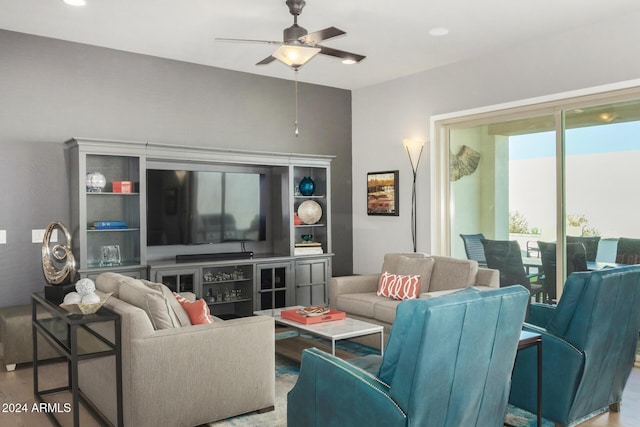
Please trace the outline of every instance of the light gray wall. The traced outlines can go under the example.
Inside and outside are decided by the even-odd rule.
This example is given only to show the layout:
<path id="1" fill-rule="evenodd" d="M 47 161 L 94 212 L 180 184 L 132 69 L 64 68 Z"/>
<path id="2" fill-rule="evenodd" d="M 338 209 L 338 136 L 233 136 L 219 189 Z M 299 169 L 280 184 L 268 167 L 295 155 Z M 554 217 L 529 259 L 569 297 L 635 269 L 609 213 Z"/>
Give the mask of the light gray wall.
<path id="1" fill-rule="evenodd" d="M 640 78 L 640 25 L 640 12 L 617 19 L 599 23 L 509 48 L 493 54 L 359 90 L 353 91 L 353 185 L 354 273 L 378 272 L 385 252 L 412 251 L 410 228 L 411 171 L 408 158 L 401 145 L 403 138 L 418 136 L 425 140 L 429 138 L 430 115 L 447 113 Z M 369 217 L 366 213 L 366 175 L 368 171 L 400 169 L 400 217 Z M 425 152 L 418 173 L 418 251 L 430 252 L 430 168 L 429 147 L 425 147 Z"/>
<path id="2" fill-rule="evenodd" d="M 0 245 L 0 307 L 29 302 L 30 293 L 43 289 L 44 281 L 40 259 L 41 244 L 31 244 L 31 229 L 45 229 L 51 221 L 60 220 L 68 224 L 70 219 L 68 180 L 62 143 L 72 137 L 83 137 L 147 141 L 162 143 L 312 154 L 336 155 L 332 168 L 334 275 L 350 274 L 352 266 L 351 213 L 351 93 L 345 90 L 308 84 L 300 84 L 299 108 L 300 138 L 293 135 L 294 105 L 293 82 L 118 51 L 0 30 L 0 230 L 7 230 L 7 245 Z"/>

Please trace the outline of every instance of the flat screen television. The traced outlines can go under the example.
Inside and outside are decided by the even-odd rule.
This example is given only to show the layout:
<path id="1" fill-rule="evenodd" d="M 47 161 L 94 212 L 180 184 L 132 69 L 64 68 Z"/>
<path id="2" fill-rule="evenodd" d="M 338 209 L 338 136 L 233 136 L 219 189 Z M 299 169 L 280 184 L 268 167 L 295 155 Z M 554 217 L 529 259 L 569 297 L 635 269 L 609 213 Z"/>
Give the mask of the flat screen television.
<path id="1" fill-rule="evenodd" d="M 212 244 L 230 242 L 262 241 L 266 239 L 266 199 L 265 194 L 266 174 L 247 172 L 147 169 L 147 246 Z"/>

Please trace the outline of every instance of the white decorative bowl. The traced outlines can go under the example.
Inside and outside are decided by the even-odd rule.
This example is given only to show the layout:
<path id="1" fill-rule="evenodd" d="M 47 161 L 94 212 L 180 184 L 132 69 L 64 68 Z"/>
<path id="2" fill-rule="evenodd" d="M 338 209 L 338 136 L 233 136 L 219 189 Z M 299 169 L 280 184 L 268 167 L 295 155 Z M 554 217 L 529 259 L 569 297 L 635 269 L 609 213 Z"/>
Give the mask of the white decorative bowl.
<path id="1" fill-rule="evenodd" d="M 300 204 L 297 210 L 298 217 L 302 220 L 303 223 L 308 225 L 315 224 L 321 219 L 322 215 L 322 208 L 320 204 L 315 201 L 311 200 L 307 200 Z"/>
<path id="2" fill-rule="evenodd" d="M 61 304 L 59 306 L 73 314 L 92 314 L 98 311 L 104 304 L 113 293 L 107 293 L 100 295 L 100 302 L 87 304 L 81 304 L 83 303 L 75 304 Z"/>

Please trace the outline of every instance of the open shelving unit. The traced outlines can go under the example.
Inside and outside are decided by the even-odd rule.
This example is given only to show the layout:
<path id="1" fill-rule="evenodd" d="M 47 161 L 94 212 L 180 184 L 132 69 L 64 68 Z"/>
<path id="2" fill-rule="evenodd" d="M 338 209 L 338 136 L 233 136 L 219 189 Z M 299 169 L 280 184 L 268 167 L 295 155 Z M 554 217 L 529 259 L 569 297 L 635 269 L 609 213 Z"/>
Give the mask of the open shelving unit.
<path id="1" fill-rule="evenodd" d="M 72 219 L 72 241 L 75 253 L 79 255 L 77 260 L 81 275 L 91 271 L 97 275 L 103 269 L 130 271 L 132 275 L 145 276 L 146 263 L 145 196 L 145 159 L 140 153 L 141 143 L 110 141 L 107 145 L 104 141 L 83 139 L 72 139 L 65 144 L 70 151 L 72 175 L 71 195 Z M 87 187 L 87 173 L 98 172 L 105 176 L 106 184 L 100 192 L 89 191 Z M 113 192 L 112 181 L 132 181 L 132 192 Z M 94 229 L 94 222 L 124 221 L 126 228 L 116 228 Z"/>
<path id="2" fill-rule="evenodd" d="M 297 256 L 296 245 L 304 242 L 303 236 L 310 235 L 312 242 L 321 243 L 322 253 L 331 253 L 331 227 L 330 184 L 330 175 L 328 165 L 293 165 L 291 171 L 291 180 L 290 184 L 293 195 L 291 203 L 294 212 L 298 212 L 300 205 L 306 201 L 310 200 L 319 204 L 322 210 L 322 215 L 319 221 L 313 224 L 295 224 L 292 220 L 291 246 L 290 250 L 292 255 Z M 314 192 L 310 195 L 303 195 L 299 193 L 298 187 L 303 178 L 308 177 L 314 182 Z"/>

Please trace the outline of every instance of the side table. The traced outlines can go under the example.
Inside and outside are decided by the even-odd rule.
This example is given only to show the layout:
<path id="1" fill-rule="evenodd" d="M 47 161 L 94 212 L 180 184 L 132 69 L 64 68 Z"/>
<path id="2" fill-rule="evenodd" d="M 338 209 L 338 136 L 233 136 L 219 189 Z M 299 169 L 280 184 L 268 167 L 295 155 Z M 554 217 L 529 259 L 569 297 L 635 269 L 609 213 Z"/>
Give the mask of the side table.
<path id="1" fill-rule="evenodd" d="M 537 427 L 542 427 L 542 336 L 538 333 L 526 331 L 521 331 L 517 349 L 518 352 L 531 347 L 536 346 L 537 352 L 537 415 L 536 413 L 537 421 Z M 509 424 L 505 423 L 504 426 L 513 427 Z"/>
<path id="2" fill-rule="evenodd" d="M 73 427 L 80 427 L 79 408 L 81 402 L 96 419 L 107 425 L 112 425 L 104 415 L 86 397 L 79 388 L 78 373 L 78 362 L 89 359 L 114 356 L 115 360 L 117 391 L 116 401 L 117 405 L 117 426 L 123 426 L 122 397 L 121 323 L 120 315 L 105 307 L 101 307 L 95 314 L 72 314 L 46 299 L 43 292 L 32 294 L 33 361 L 34 396 L 41 403 L 45 403 L 44 396 L 50 394 L 66 391 L 70 391 L 72 396 Z M 68 381 L 66 386 L 45 390 L 39 390 L 37 333 L 40 333 L 63 356 L 67 359 Z M 113 322 L 115 340 L 111 341 L 91 328 L 92 323 Z M 49 419 L 57 426 L 62 426 L 52 412 L 46 412 Z M 41 317 L 42 311 L 49 313 L 51 317 Z M 39 306 L 45 310 L 38 310 Z"/>

